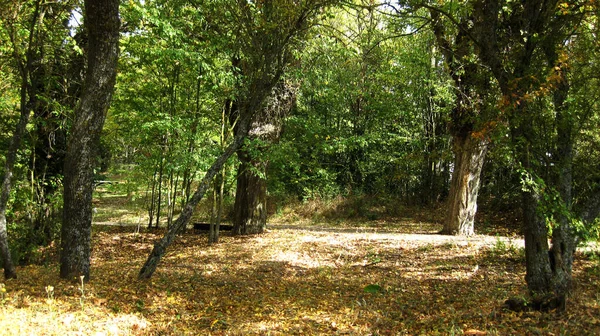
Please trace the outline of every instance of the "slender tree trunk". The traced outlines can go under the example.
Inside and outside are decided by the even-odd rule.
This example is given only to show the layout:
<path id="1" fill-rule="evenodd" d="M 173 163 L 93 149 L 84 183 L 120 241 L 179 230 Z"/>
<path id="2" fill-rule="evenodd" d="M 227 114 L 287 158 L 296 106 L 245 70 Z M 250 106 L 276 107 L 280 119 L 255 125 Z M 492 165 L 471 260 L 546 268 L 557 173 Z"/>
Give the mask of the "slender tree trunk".
<path id="1" fill-rule="evenodd" d="M 208 170 L 200 183 L 198 188 L 193 195 L 190 200 L 185 206 L 177 219 L 169 229 L 162 239 L 155 243 L 154 247 L 147 260 L 141 269 L 138 276 L 139 279 L 147 279 L 151 277 L 162 257 L 179 232 L 185 228 L 191 217 L 195 208 L 204 196 L 214 177 L 220 170 L 228 159 L 241 147 L 246 137 L 249 120 L 240 120 L 239 124 L 239 128 L 234 141 L 213 164 Z M 247 119 L 252 117 L 248 114 Z"/>
<path id="2" fill-rule="evenodd" d="M 209 201 L 211 208 L 210 218 L 209 225 L 209 231 L 208 240 L 209 244 L 212 244 L 213 242 L 214 237 L 215 233 L 216 213 L 216 196 L 217 190 L 216 181 L 213 181 L 212 186 L 212 191 L 209 195 Z"/>
<path id="3" fill-rule="evenodd" d="M 444 223 L 443 234 L 460 235 L 469 236 L 474 234 L 474 221 L 477 208 L 477 198 L 480 185 L 481 173 L 488 146 L 488 141 L 484 139 L 475 138 L 472 134 L 468 134 L 464 137 L 454 136 L 454 149 L 455 157 L 448 204 L 448 211 Z"/>
<path id="4" fill-rule="evenodd" d="M 220 226 L 222 218 L 223 206 L 223 199 L 225 180 L 226 174 L 226 170 L 223 166 L 221 173 L 217 179 L 219 186 L 219 190 L 217 202 L 217 216 L 215 225 L 214 236 L 212 240 L 213 243 L 218 243 L 219 241 L 220 230 Z"/>
<path id="5" fill-rule="evenodd" d="M 119 0 L 85 0 L 84 5 L 85 27 L 88 33 L 87 71 L 80 102 L 75 111 L 75 118 L 68 145 L 65 161 L 63 225 L 61 231 L 60 278 L 72 279 L 79 276 L 84 276 L 86 281 L 89 280 L 90 270 L 93 176 L 96 150 L 99 146 L 100 137 L 107 111 L 111 101 L 114 88 L 119 50 Z"/>
<path id="6" fill-rule="evenodd" d="M 0 194 L 0 254 L 2 258 L 4 270 L 4 274 L 6 279 L 17 277 L 16 270 L 13 263 L 8 243 L 6 211 L 12 185 L 12 180 L 14 167 L 16 160 L 17 152 L 21 145 L 21 140 L 26 128 L 30 116 L 30 112 L 34 107 L 34 99 L 35 94 L 30 84 L 29 78 L 33 61 L 34 52 L 35 30 L 39 20 L 40 8 L 41 1 L 36 1 L 34 11 L 30 21 L 28 36 L 28 45 L 24 60 L 17 50 L 18 39 L 15 35 L 15 28 L 11 28 L 10 38 L 13 48 L 14 58 L 18 65 L 21 80 L 20 97 L 20 117 L 6 154 Z"/>
<path id="7" fill-rule="evenodd" d="M 159 228 L 162 200 L 162 186 L 163 182 L 162 182 L 164 170 L 164 156 L 162 152 L 161 155 L 160 164 L 159 168 L 158 177 L 157 204 L 156 213 L 155 228 Z"/>
<path id="8" fill-rule="evenodd" d="M 155 169 L 152 180 L 152 186 L 151 190 L 150 203 L 148 212 L 149 216 L 148 229 L 152 229 L 152 227 L 154 216 L 155 193 L 156 189 L 156 176 L 158 172 L 158 169 Z"/>
<path id="9" fill-rule="evenodd" d="M 174 182 L 173 183 L 173 178 L 171 178 L 172 192 L 171 191 L 172 197 L 170 201 L 168 220 L 168 228 L 172 225 L 174 214 L 176 206 L 177 196 L 177 189 L 180 177 L 178 172 L 177 175 Z"/>
<path id="10" fill-rule="evenodd" d="M 215 180 L 215 190 L 219 190 L 216 196 L 217 213 L 214 225 L 211 221 L 211 227 L 209 237 L 209 244 L 218 243 L 219 239 L 223 207 L 223 198 L 227 167 L 225 165 L 221 168 L 221 172 L 217 176 Z M 232 105 L 230 100 L 226 100 L 222 110 L 222 115 L 220 141 L 220 147 L 224 150 L 226 141 L 228 137 L 227 123 L 227 119 L 231 112 Z"/>
<path id="11" fill-rule="evenodd" d="M 21 111 L 20 118 L 12 138 L 6 157 L 4 168 L 4 175 L 2 181 L 2 185 L 0 193 L 0 255 L 1 253 L 4 269 L 4 275 L 6 279 L 17 277 L 15 269 L 8 244 L 7 231 L 6 209 L 10 193 L 13 173 L 17 152 L 20 146 L 22 137 L 29 119 L 30 112 L 30 107 L 27 101 L 27 84 L 23 83 L 21 89 Z"/>

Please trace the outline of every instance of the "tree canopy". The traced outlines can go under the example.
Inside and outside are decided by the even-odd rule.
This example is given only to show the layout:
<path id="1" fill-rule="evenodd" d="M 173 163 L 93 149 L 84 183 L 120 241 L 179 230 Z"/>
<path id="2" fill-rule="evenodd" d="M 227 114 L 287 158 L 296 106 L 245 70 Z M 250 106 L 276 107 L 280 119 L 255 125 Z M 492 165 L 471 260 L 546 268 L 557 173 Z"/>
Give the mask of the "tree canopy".
<path id="1" fill-rule="evenodd" d="M 16 278 L 20 266 L 39 261 L 41 251 L 56 249 L 61 277 L 86 281 L 94 274 L 92 253 L 93 221 L 114 224 L 114 213 L 135 209 L 134 228 L 156 236 L 144 264 L 139 266 L 138 281 L 151 278 L 179 235 L 195 225 L 202 227 L 209 221 L 211 245 L 219 242 L 220 222 L 231 223 L 232 235 L 266 234 L 272 220 L 303 208 L 312 222 L 356 221 L 387 229 L 416 209 L 436 225 L 435 234 L 469 237 L 489 231 L 489 225 L 522 237 L 527 300 L 508 298 L 507 305 L 514 310 L 567 310 L 578 246 L 600 239 L 600 163 L 599 7 L 596 0 L 527 1 L 483 0 L 446 1 L 296 0 L 247 0 L 13 1 L 0 1 L 0 138 L 2 189 L 0 195 L 0 251 L 6 279 Z M 125 199 L 108 210 L 100 189 Z"/>

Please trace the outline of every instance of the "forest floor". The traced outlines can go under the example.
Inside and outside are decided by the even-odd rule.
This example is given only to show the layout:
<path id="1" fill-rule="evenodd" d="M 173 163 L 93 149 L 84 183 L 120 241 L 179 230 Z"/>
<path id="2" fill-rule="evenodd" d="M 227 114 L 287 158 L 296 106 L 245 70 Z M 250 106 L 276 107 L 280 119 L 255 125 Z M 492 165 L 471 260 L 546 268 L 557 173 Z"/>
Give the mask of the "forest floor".
<path id="1" fill-rule="evenodd" d="M 359 222 L 320 224 L 290 221 L 270 225 L 266 233 L 250 237 L 232 237 L 224 233 L 219 244 L 208 246 L 206 235 L 190 230 L 177 238 L 150 281 L 137 281 L 137 274 L 156 240 L 162 236 L 164 230 L 138 231 L 135 225 L 95 225 L 93 235 L 92 280 L 83 285 L 76 279 L 69 281 L 59 279 L 56 257 L 47 259 L 45 264 L 18 267 L 18 279 L 5 281 L 0 293 L 0 334 L 7 335 L 450 335 L 600 335 L 600 264 L 596 254 L 578 254 L 574 269 L 574 285 L 567 313 L 513 312 L 502 308 L 506 298 L 526 295 L 522 241 L 519 237 L 483 235 L 467 238 L 448 237 L 435 234 L 439 227 L 435 222 L 400 218 Z"/>

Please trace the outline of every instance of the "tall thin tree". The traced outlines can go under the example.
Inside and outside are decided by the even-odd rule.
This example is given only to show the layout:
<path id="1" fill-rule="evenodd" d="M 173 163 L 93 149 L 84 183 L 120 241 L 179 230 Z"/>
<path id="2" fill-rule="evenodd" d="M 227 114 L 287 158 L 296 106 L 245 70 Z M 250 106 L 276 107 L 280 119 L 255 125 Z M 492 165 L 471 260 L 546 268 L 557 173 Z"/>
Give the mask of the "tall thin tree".
<path id="1" fill-rule="evenodd" d="M 30 75 L 33 64 L 33 60 L 35 49 L 34 43 L 36 43 L 35 33 L 40 19 L 41 5 L 41 1 L 36 1 L 29 20 L 27 44 L 27 49 L 24 55 L 20 53 L 16 28 L 9 22 L 8 27 L 9 35 L 13 49 L 13 56 L 18 66 L 21 83 L 20 94 L 20 117 L 12 137 L 5 160 L 4 171 L 0 193 L 0 252 L 3 262 L 5 278 L 16 278 L 17 276 L 8 244 L 7 231 L 6 209 L 10 193 L 13 174 L 18 150 L 21 144 L 21 140 L 30 117 L 33 101 L 29 98 L 32 98 L 32 86 L 30 82 Z M 14 16 L 1 21 L 9 21 L 16 20 L 21 8 L 20 6 L 15 6 L 14 11 Z M 10 16 L 11 12 L 7 7 L 5 15 Z"/>

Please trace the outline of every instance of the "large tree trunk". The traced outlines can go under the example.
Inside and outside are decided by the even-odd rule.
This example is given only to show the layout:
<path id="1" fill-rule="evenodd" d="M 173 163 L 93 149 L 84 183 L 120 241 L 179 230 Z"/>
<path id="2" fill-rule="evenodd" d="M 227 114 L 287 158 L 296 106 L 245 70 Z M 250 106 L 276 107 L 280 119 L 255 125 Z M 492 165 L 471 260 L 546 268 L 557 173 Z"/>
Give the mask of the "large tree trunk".
<path id="1" fill-rule="evenodd" d="M 266 179 L 258 174 L 257 171 L 264 175 L 266 172 L 266 163 L 260 160 L 252 159 L 247 151 L 243 149 L 238 151 L 238 156 L 240 163 L 238 170 L 236 196 L 234 207 L 233 228 L 232 233 L 236 235 L 245 235 L 262 233 L 266 226 L 267 213 L 266 210 L 267 192 Z"/>
<path id="2" fill-rule="evenodd" d="M 538 209 L 541 201 L 541 196 L 535 187 L 523 194 L 523 207 L 525 223 L 525 240 L 527 268 L 526 279 L 533 301 L 533 308 L 544 310 L 557 308 L 561 311 L 566 310 L 566 301 L 572 280 L 572 272 L 573 256 L 576 246 L 575 237 L 571 223 L 573 174 L 572 170 L 574 138 L 573 129 L 574 121 L 568 110 L 567 101 L 570 86 L 566 75 L 567 69 L 562 69 L 558 74 L 562 79 L 557 82 L 553 95 L 553 101 L 556 114 L 555 122 L 557 135 L 556 142 L 556 147 L 553 157 L 556 161 L 554 175 L 547 178 L 556 188 L 560 197 L 559 204 L 553 204 L 554 223 L 549 223 L 552 227 L 551 248 L 548 244 L 548 224 Z M 520 160 L 524 168 L 535 169 L 531 162 L 530 154 L 533 142 L 531 137 L 524 136 L 527 147 L 520 147 Z M 526 118 L 519 130 L 521 135 L 528 135 L 533 134 L 531 119 Z M 558 59 L 555 49 L 546 50 L 549 64 L 556 64 Z"/>
<path id="3" fill-rule="evenodd" d="M 572 132 L 573 120 L 569 120 L 569 114 L 565 106 L 568 90 L 568 84 L 565 72 L 568 68 L 561 69 L 558 54 L 563 51 L 563 47 L 583 18 L 575 11 L 568 15 L 555 16 L 558 2 L 549 3 L 539 0 L 526 1 L 522 3 L 500 2 L 477 0 L 474 4 L 473 36 L 478 40 L 479 56 L 495 76 L 503 95 L 502 104 L 508 117 L 513 137 L 515 156 L 521 169 L 530 174 L 524 182 L 523 207 L 526 262 L 526 279 L 533 302 L 526 308 L 545 309 L 558 308 L 563 311 L 566 307 L 566 298 L 571 280 L 571 271 L 575 242 L 568 214 L 571 210 L 572 162 L 574 138 Z M 554 89 L 555 124 L 557 135 L 556 143 L 548 145 L 535 138 L 540 133 L 535 130 L 537 111 L 532 110 L 537 103 L 531 104 L 527 94 L 541 91 L 539 79 L 557 67 L 562 78 L 548 86 Z M 547 161 L 547 155 L 555 145 L 556 151 L 554 156 L 557 176 L 547 176 L 548 172 L 554 169 Z M 555 189 L 563 202 L 547 204 L 542 193 L 552 194 Z M 546 65 L 536 62 L 536 52 L 540 47 L 546 55 Z M 549 251 L 548 226 L 552 226 L 552 246 Z M 504 17 L 498 15 L 504 6 L 510 9 Z M 548 224 L 544 215 L 554 215 L 554 220 Z M 545 178 L 546 186 L 538 182 Z M 504 28 L 510 23 L 510 31 Z M 539 210 L 543 204 L 545 213 Z M 534 68 L 540 66 L 541 72 Z"/>
<path id="4" fill-rule="evenodd" d="M 445 28 L 439 20 L 439 13 L 431 9 L 431 16 L 434 21 L 434 31 L 437 43 L 445 57 L 445 61 L 449 69 L 456 88 L 455 106 L 452 111 L 449 126 L 450 132 L 453 137 L 453 147 L 455 156 L 454 165 L 449 193 L 448 210 L 444 223 L 443 234 L 462 235 L 474 235 L 474 220 L 477 209 L 477 198 L 480 185 L 481 173 L 488 147 L 488 131 L 484 125 L 489 124 L 490 118 L 490 106 L 491 99 L 487 98 L 493 93 L 488 76 L 476 62 L 469 60 L 468 56 L 474 53 L 471 39 L 466 32 L 470 19 L 461 21 L 456 37 L 452 41 L 446 38 Z"/>
<path id="5" fill-rule="evenodd" d="M 233 234 L 242 235 L 262 233 L 266 227 L 267 213 L 267 182 L 265 176 L 268 163 L 264 158 L 252 157 L 251 151 L 244 148 L 237 152 L 240 163 L 238 168 L 236 198 L 234 206 Z M 270 93 L 262 112 L 252 124 L 248 134 L 251 139 L 259 139 L 268 145 L 278 142 L 281 134 L 283 118 L 287 115 L 295 103 L 296 96 L 295 87 L 280 80 Z M 265 148 L 255 148 L 254 151 L 265 151 Z M 230 111 L 235 113 L 234 108 Z"/>
<path id="6" fill-rule="evenodd" d="M 454 164 L 454 169 L 451 182 L 447 216 L 444 222 L 443 234 L 460 235 L 470 236 L 474 234 L 474 221 L 477 208 L 477 198 L 480 185 L 481 173 L 488 147 L 488 141 L 485 139 L 480 139 L 475 137 L 470 133 L 463 137 L 454 136 L 454 151 L 455 155 Z"/>
<path id="7" fill-rule="evenodd" d="M 86 281 L 89 280 L 90 267 L 93 177 L 95 158 L 107 110 L 110 104 L 116 78 L 116 71 L 119 49 L 119 0 L 85 0 L 85 26 L 88 32 L 87 71 L 80 102 L 75 111 L 75 119 L 69 140 L 65 162 L 63 224 L 61 232 L 60 278 L 72 279 L 79 276 L 84 276 Z"/>
<path id="8" fill-rule="evenodd" d="M 575 244 L 574 235 L 571 228 L 570 219 L 566 214 L 571 210 L 571 186 L 572 138 L 566 139 L 564 135 L 565 130 L 558 126 L 559 138 L 567 142 L 558 146 L 560 154 L 567 156 L 558 159 L 557 181 L 556 185 L 562 200 L 561 204 L 554 204 L 557 216 L 554 223 L 550 223 L 553 228 L 551 248 L 548 242 L 549 234 L 547 220 L 540 210 L 542 199 L 538 186 L 529 186 L 525 188 L 522 197 L 523 223 L 525 246 L 526 268 L 526 280 L 531 297 L 530 308 L 541 310 L 548 310 L 557 308 L 563 312 L 566 308 L 566 301 L 572 278 L 571 273 Z M 531 120 L 524 120 L 513 135 L 522 144 L 516 146 L 519 162 L 526 171 L 534 174 L 539 168 L 533 163 L 531 158 L 533 150 L 532 139 L 526 135 L 533 134 L 533 130 Z M 561 115 L 561 111 L 557 107 L 557 114 Z"/>

